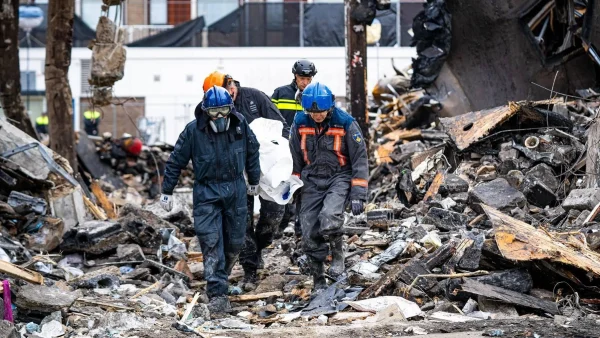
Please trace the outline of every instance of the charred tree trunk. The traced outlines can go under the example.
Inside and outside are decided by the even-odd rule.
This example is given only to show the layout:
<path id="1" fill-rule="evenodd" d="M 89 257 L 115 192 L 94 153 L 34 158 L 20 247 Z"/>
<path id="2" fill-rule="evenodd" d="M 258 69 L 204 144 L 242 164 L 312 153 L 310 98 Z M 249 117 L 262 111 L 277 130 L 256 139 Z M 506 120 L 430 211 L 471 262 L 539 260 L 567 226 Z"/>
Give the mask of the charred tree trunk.
<path id="1" fill-rule="evenodd" d="M 72 96 L 68 78 L 68 72 L 71 60 L 74 12 L 74 0 L 50 0 L 48 6 L 48 19 L 45 72 L 46 96 L 48 109 L 50 142 L 50 147 L 68 160 L 75 172 L 77 170 L 77 163 L 73 117 Z"/>
<path id="2" fill-rule="evenodd" d="M 351 115 L 356 119 L 361 129 L 364 138 L 369 139 L 367 101 L 367 72 L 367 56 L 366 25 L 355 20 L 352 16 L 352 14 L 360 4 L 367 0 L 345 0 L 345 21 L 346 73 L 347 80 L 346 97 Z"/>
<path id="3" fill-rule="evenodd" d="M 20 129 L 37 140 L 37 135 L 29 117 L 26 113 L 25 109 L 21 100 L 20 65 L 19 58 L 18 24 L 19 18 L 18 16 L 19 0 L 0 0 L 0 102 L 6 116 Z"/>

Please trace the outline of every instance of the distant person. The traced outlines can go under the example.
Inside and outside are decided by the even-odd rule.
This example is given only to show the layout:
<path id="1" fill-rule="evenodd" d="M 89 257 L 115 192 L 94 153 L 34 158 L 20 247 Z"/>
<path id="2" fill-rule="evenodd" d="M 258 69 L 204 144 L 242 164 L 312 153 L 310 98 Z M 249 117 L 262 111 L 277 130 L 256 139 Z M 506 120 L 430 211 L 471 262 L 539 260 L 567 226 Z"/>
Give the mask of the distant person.
<path id="1" fill-rule="evenodd" d="M 36 119 L 36 123 L 35 127 L 38 134 L 48 135 L 49 133 L 48 127 L 49 123 L 49 120 L 47 112 L 42 112 L 41 116 L 40 116 Z"/>
<path id="2" fill-rule="evenodd" d="M 94 110 L 88 110 L 83 113 L 84 119 L 84 129 L 87 134 L 97 136 L 98 134 L 98 128 L 101 118 L 101 114 L 98 112 Z"/>

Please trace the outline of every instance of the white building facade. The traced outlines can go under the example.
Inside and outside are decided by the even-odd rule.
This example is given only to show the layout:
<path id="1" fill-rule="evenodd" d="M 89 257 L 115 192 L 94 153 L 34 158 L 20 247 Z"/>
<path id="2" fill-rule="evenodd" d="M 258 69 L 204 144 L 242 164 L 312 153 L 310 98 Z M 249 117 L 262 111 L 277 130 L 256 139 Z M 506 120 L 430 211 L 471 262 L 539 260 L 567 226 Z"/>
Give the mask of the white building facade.
<path id="1" fill-rule="evenodd" d="M 302 48 L 298 47 L 238 47 L 220 48 L 211 47 L 207 48 L 127 48 L 127 59 L 125 67 L 125 77 L 115 84 L 113 95 L 128 104 L 138 106 L 136 120 L 142 115 L 152 121 L 160 121 L 163 125 L 159 134 L 154 135 L 155 139 L 173 144 L 186 124 L 192 120 L 195 107 L 202 99 L 202 86 L 204 79 L 210 72 L 217 70 L 231 75 L 244 86 L 258 88 L 270 96 L 276 87 L 290 83 L 293 78 L 291 71 L 293 63 L 300 58 L 305 58 L 315 62 L 318 72 L 314 80 L 327 84 L 337 97 L 345 97 L 346 87 L 345 49 L 341 47 Z M 385 75 L 390 76 L 395 74 L 392 65 L 392 59 L 396 67 L 401 69 L 410 65 L 412 57 L 416 56 L 415 48 L 399 47 L 384 48 L 368 47 L 367 79 L 370 92 L 379 79 Z M 74 127 L 79 130 L 82 105 L 91 95 L 87 79 L 91 57 L 91 50 L 84 48 L 73 48 L 69 77 L 74 103 Z M 44 68 L 45 48 L 31 48 L 28 62 L 25 48 L 20 50 L 21 70 L 35 72 L 35 90 L 45 91 Z M 102 114 L 115 114 L 111 127 L 104 125 L 105 130 L 118 130 L 117 110 L 104 106 Z M 32 114 L 33 119 L 40 113 Z"/>

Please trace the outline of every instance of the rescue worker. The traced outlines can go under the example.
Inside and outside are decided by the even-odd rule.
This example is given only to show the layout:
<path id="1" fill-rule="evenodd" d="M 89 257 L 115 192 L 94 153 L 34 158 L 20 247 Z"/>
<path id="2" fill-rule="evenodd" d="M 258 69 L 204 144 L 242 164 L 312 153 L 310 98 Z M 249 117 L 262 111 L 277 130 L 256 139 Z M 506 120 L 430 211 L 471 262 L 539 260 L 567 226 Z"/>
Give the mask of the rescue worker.
<path id="1" fill-rule="evenodd" d="M 47 112 L 42 112 L 41 116 L 39 116 L 36 120 L 36 130 L 39 134 L 43 134 L 45 135 L 49 134 L 48 125 L 49 125 L 49 121 Z"/>
<path id="2" fill-rule="evenodd" d="M 327 86 L 317 82 L 307 86 L 302 95 L 302 106 L 306 112 L 297 113 L 290 135 L 290 147 L 293 158 L 294 175 L 300 176 L 304 184 L 301 194 L 300 222 L 302 227 L 302 241 L 304 251 L 307 257 L 316 290 L 326 287 L 323 264 L 328 253 L 328 241 L 331 248 L 332 261 L 328 275 L 339 281 L 346 277 L 344 262 L 342 227 L 344 220 L 343 213 L 347 200 L 351 201 L 352 214 L 357 215 L 363 212 L 367 194 L 368 161 L 366 147 L 359 126 L 353 117 L 346 112 L 336 107 L 333 94 Z"/>
<path id="3" fill-rule="evenodd" d="M 231 307 L 227 297 L 229 276 L 244 242 L 245 228 L 247 213 L 247 194 L 256 196 L 260 177 L 259 145 L 245 118 L 235 110 L 231 96 L 223 87 L 214 86 L 205 92 L 204 100 L 196 107 L 195 114 L 196 119 L 188 124 L 179 137 L 166 165 L 160 201 L 165 210 L 170 211 L 174 205 L 172 195 L 182 169 L 192 160 L 195 179 L 193 196 L 194 206 L 194 227 L 199 240 L 204 259 L 204 276 L 207 283 L 206 291 L 210 300 L 209 309 L 211 313 L 231 312 Z M 245 185 L 244 170 L 248 177 L 249 187 Z"/>
<path id="4" fill-rule="evenodd" d="M 275 103 L 281 114 L 286 120 L 287 124 L 291 126 L 294 121 L 295 115 L 303 110 L 301 105 L 297 100 L 301 95 L 302 91 L 311 83 L 312 78 L 318 73 L 314 64 L 308 60 L 302 59 L 295 62 L 292 68 L 292 73 L 295 75 L 293 81 L 289 84 L 276 88 L 271 98 L 272 102 Z"/>
<path id="5" fill-rule="evenodd" d="M 83 113 L 84 120 L 84 128 L 85 132 L 89 135 L 98 135 L 98 127 L 100 122 L 101 114 L 98 112 L 94 110 L 88 110 Z"/>
<path id="6" fill-rule="evenodd" d="M 275 233 L 284 216 L 285 206 L 259 197 L 260 203 L 260 215 L 258 221 L 254 226 L 254 199 L 251 195 L 248 199 L 248 216 L 245 243 L 240 255 L 240 263 L 244 270 L 244 277 L 240 282 L 239 286 L 246 291 L 251 291 L 256 288 L 257 280 L 257 270 L 264 268 L 262 253 L 263 249 L 271 245 Z M 266 94 L 254 88 L 242 87 L 231 76 L 215 71 L 206 78 L 203 86 L 205 90 L 215 85 L 225 87 L 233 98 L 236 111 L 243 115 L 249 124 L 257 118 L 264 118 L 283 122 L 283 137 L 289 138 L 289 129 L 285 120 Z"/>
<path id="7" fill-rule="evenodd" d="M 293 81 L 289 84 L 276 88 L 271 98 L 290 126 L 292 125 L 295 115 L 303 110 L 300 101 L 302 92 L 312 81 L 313 77 L 317 74 L 317 70 L 313 62 L 305 59 L 300 59 L 295 62 L 292 68 L 292 72 L 294 76 Z M 290 221 L 301 207 L 301 200 L 296 198 L 296 203 L 286 205 L 286 211 L 283 219 L 280 225 L 279 230 L 281 231 L 287 227 Z M 301 237 L 301 229 L 299 221 L 296 215 L 295 220 L 295 233 L 297 237 Z"/>

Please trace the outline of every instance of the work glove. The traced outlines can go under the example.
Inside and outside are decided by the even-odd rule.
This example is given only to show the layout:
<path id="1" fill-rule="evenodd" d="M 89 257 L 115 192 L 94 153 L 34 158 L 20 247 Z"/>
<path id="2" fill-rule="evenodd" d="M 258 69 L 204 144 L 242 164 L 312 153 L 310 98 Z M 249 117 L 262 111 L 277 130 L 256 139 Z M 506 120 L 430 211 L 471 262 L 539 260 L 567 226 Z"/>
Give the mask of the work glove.
<path id="1" fill-rule="evenodd" d="M 253 196 L 257 196 L 258 194 L 258 185 L 249 185 L 247 190 L 247 194 Z"/>
<path id="2" fill-rule="evenodd" d="M 160 201 L 161 206 L 165 211 L 170 212 L 173 208 L 173 196 L 171 195 L 161 194 Z"/>
<path id="3" fill-rule="evenodd" d="M 355 216 L 359 215 L 363 213 L 365 208 L 364 205 L 364 201 L 360 200 L 352 200 L 351 203 L 352 214 Z"/>

